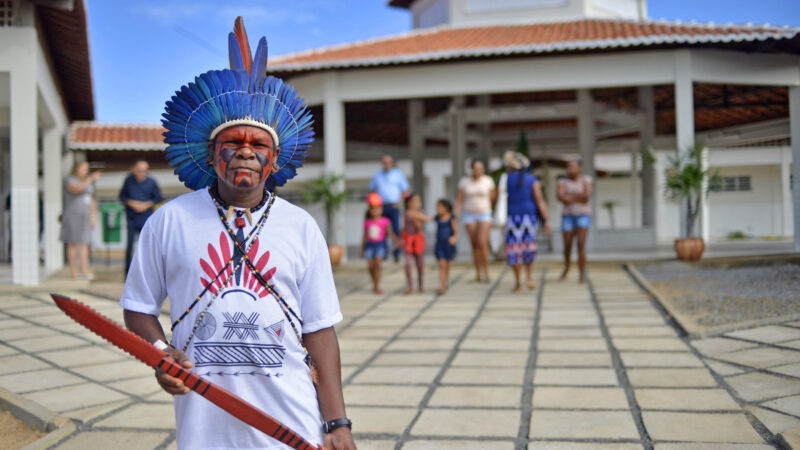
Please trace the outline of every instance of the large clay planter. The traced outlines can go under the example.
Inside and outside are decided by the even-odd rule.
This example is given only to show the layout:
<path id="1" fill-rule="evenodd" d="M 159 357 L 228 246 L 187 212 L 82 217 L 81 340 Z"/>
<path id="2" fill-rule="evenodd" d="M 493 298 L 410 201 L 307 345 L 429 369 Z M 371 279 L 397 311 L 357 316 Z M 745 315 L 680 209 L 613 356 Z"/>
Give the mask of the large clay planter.
<path id="1" fill-rule="evenodd" d="M 344 252 L 344 247 L 340 245 L 328 245 L 330 260 L 332 266 L 338 266 L 342 259 Z"/>
<path id="2" fill-rule="evenodd" d="M 705 248 L 703 239 L 699 238 L 686 238 L 682 239 L 676 239 L 674 246 L 678 259 L 685 261 L 696 261 L 701 258 Z"/>

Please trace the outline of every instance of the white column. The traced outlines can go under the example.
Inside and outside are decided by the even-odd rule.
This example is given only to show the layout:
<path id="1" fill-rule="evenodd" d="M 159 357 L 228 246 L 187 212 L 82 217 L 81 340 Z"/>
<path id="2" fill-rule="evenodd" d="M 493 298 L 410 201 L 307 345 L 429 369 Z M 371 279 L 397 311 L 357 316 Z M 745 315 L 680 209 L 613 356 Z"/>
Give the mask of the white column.
<path id="1" fill-rule="evenodd" d="M 795 251 L 800 252 L 800 87 L 792 85 L 789 89 L 790 124 L 791 136 L 792 159 L 793 193 L 793 220 Z"/>
<path id="2" fill-rule="evenodd" d="M 448 116 L 449 120 L 449 153 L 452 165 L 451 174 L 451 192 L 452 198 L 456 197 L 458 189 L 458 184 L 464 173 L 464 168 L 466 148 L 466 123 L 464 114 L 462 108 L 464 101 L 463 96 L 458 96 L 453 98 Z"/>
<path id="3" fill-rule="evenodd" d="M 324 160 L 323 169 L 326 174 L 345 175 L 346 148 L 345 137 L 345 123 L 344 104 L 339 95 L 339 74 L 335 72 L 330 72 L 325 75 L 324 88 L 323 121 L 324 143 Z M 345 237 L 345 214 L 343 206 L 333 216 L 332 230 L 326 230 L 329 244 L 347 245 Z M 336 187 L 340 191 L 345 189 L 345 183 L 343 178 Z"/>
<path id="4" fill-rule="evenodd" d="M 631 228 L 638 228 L 638 222 L 637 193 L 639 187 L 637 182 L 638 174 L 638 161 L 637 154 L 639 149 L 635 146 L 631 146 L 631 154 L 630 189 L 630 212 Z"/>
<path id="5" fill-rule="evenodd" d="M 10 149 L 11 187 L 12 279 L 15 284 L 32 285 L 39 284 L 39 222 L 37 108 L 36 67 L 33 51 L 23 55 L 21 52 L 15 62 L 15 66 L 10 75 Z"/>
<path id="6" fill-rule="evenodd" d="M 63 245 L 60 239 L 60 225 L 58 219 L 62 212 L 62 173 L 61 160 L 63 131 L 57 127 L 53 126 L 45 131 L 43 135 L 43 162 L 44 184 L 44 219 L 45 267 L 49 273 L 60 269 L 63 265 Z"/>
<path id="7" fill-rule="evenodd" d="M 655 187 L 655 181 L 652 157 L 652 145 L 655 134 L 655 106 L 652 86 L 642 86 L 638 88 L 638 104 L 643 116 L 640 131 L 640 150 L 642 163 L 641 190 L 641 218 L 643 227 L 647 227 L 656 226 L 655 217 L 655 206 L 657 193 Z"/>
<path id="8" fill-rule="evenodd" d="M 543 194 L 545 201 L 548 205 L 548 210 L 551 218 L 553 213 L 553 203 L 556 199 L 555 186 L 551 181 L 551 174 L 548 151 L 546 144 L 543 144 L 541 149 L 542 153 L 542 180 L 540 180 L 543 190 Z"/>
<path id="9" fill-rule="evenodd" d="M 675 112 L 677 153 L 682 156 L 695 147 L 695 138 L 693 92 L 693 85 L 691 69 L 691 53 L 687 50 L 676 51 Z M 687 205 L 683 201 L 680 206 L 680 236 L 686 237 L 686 213 Z"/>
<path id="10" fill-rule="evenodd" d="M 597 186 L 594 159 L 595 135 L 595 123 L 593 113 L 593 109 L 594 105 L 590 90 L 586 89 L 577 90 L 578 110 L 578 141 L 582 164 L 583 173 L 589 175 L 594 179 L 595 190 Z M 592 216 L 597 218 L 596 200 L 597 196 L 595 192 L 591 198 L 591 204 Z M 592 219 L 592 229 L 596 226 L 597 221 Z"/>
<path id="11" fill-rule="evenodd" d="M 709 188 L 708 183 L 708 178 L 705 177 L 702 184 L 700 202 L 700 212 L 698 217 L 699 235 L 707 244 L 710 236 L 709 215 L 709 198 L 706 194 Z M 702 150 L 701 161 L 701 168 L 704 172 L 709 170 L 709 157 L 710 149 L 705 145 Z"/>
<path id="12" fill-rule="evenodd" d="M 424 205 L 427 212 L 431 213 L 435 211 L 435 205 L 438 200 L 442 198 L 452 198 L 447 194 L 448 188 L 445 182 L 445 176 L 447 175 L 446 162 L 442 161 L 442 162 L 437 161 L 426 166 L 426 176 L 428 180 L 428 184 L 426 192 L 426 196 Z"/>
<path id="13" fill-rule="evenodd" d="M 408 100 L 409 153 L 412 163 L 412 191 L 419 194 L 422 199 L 425 199 L 425 179 L 423 170 L 424 162 L 424 155 L 425 137 L 422 130 L 424 117 L 424 104 L 423 100 Z"/>
<path id="14" fill-rule="evenodd" d="M 493 170 L 488 166 L 491 155 L 492 148 L 491 131 L 491 123 L 482 123 L 478 125 L 478 130 L 480 137 L 478 145 L 478 158 L 482 160 L 487 166 L 487 172 Z M 481 106 L 490 107 L 490 95 L 481 95 L 476 97 L 477 105 Z"/>
<path id="15" fill-rule="evenodd" d="M 790 236 L 793 232 L 793 208 L 791 178 L 791 165 L 792 157 L 790 148 L 789 150 L 781 149 L 780 183 L 781 185 L 781 210 L 782 214 L 781 221 L 781 228 L 780 235 L 785 236 Z"/>

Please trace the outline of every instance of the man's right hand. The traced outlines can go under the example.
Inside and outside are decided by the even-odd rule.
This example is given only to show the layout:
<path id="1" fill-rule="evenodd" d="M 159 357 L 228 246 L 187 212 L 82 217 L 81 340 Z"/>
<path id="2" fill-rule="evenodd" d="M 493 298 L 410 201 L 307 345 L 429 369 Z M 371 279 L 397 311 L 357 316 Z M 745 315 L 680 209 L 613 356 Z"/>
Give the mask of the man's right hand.
<path id="1" fill-rule="evenodd" d="M 177 378 L 171 376 L 162 370 L 160 369 L 156 369 L 156 378 L 160 386 L 168 393 L 172 395 L 182 395 L 187 394 L 190 390 L 182 381 Z M 184 368 L 189 369 L 193 367 L 193 363 L 188 359 L 183 351 L 171 348 L 166 350 L 167 358 L 172 360 L 182 365 Z"/>

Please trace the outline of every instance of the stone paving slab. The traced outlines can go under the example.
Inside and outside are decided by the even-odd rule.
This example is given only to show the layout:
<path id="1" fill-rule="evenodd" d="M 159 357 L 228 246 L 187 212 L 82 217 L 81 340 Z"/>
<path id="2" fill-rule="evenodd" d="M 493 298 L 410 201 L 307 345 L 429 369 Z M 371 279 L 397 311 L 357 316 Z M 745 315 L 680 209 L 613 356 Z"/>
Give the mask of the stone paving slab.
<path id="1" fill-rule="evenodd" d="M 628 443 L 602 443 L 562 442 L 548 441 L 546 442 L 533 442 L 529 443 L 528 448 L 530 450 L 641 450 L 643 445 Z"/>
<path id="2" fill-rule="evenodd" d="M 625 392 L 622 388 L 551 387 L 539 387 L 534 390 L 533 397 L 533 407 L 545 409 L 617 409 L 628 410 L 629 407 Z"/>
<path id="3" fill-rule="evenodd" d="M 655 369 L 647 368 L 627 369 L 627 376 L 630 382 L 633 387 L 715 387 L 718 385 L 716 381 L 708 370 L 704 368 L 690 369 L 677 369 L 661 368 Z"/>
<path id="4" fill-rule="evenodd" d="M 129 407 L 120 412 L 93 424 L 99 427 L 131 428 L 144 429 L 157 429 L 174 430 L 175 424 L 174 408 L 172 404 L 166 403 L 156 403 L 148 404 L 140 403 Z"/>
<path id="5" fill-rule="evenodd" d="M 712 410 L 733 411 L 739 410 L 739 406 L 731 396 L 724 389 L 636 389 L 635 392 L 637 401 L 643 410 L 695 410 L 708 411 Z"/>
<path id="6" fill-rule="evenodd" d="M 626 411 L 560 411 L 534 410 L 531 419 L 531 435 L 541 438 L 619 439 L 639 440 L 640 437 L 630 413 Z"/>
<path id="7" fill-rule="evenodd" d="M 658 412 L 644 411 L 642 415 L 647 429 L 654 441 L 678 441 L 701 442 L 734 443 L 763 443 L 763 440 L 746 419 L 745 415 L 740 413 L 734 414 L 694 413 L 674 412 Z"/>
<path id="8" fill-rule="evenodd" d="M 689 342 L 667 323 L 652 302 L 621 269 L 611 266 L 592 266 L 589 285 L 557 281 L 558 266 L 547 266 L 547 272 L 536 271 L 538 290 L 512 294 L 510 273 L 503 266 L 492 266 L 492 284 L 466 282 L 473 274 L 467 266 L 454 267 L 452 277 L 456 282 L 445 297 L 429 292 L 404 297 L 402 266 L 389 266 L 384 281 L 385 296 L 376 296 L 360 285 L 368 285 L 366 274 L 345 273 L 347 289 L 340 296 L 345 321 L 337 327 L 342 352 L 344 392 L 359 449 L 631 449 L 758 448 L 800 425 L 800 362 L 793 346 L 799 339 L 800 323 L 776 325 L 762 330 Z M 0 298 L 0 384 L 81 422 L 78 432 L 58 448 L 176 448 L 171 397 L 158 388 L 150 370 L 53 310 L 46 292 Z M 122 313 L 114 301 L 75 291 L 71 294 L 120 321 Z M 751 425 L 746 416 L 764 425 L 762 436 Z M 429 265 L 425 275 L 435 281 L 436 268 Z"/>
<path id="9" fill-rule="evenodd" d="M 442 449 L 465 450 L 479 450 L 492 449 L 503 450 L 507 449 L 510 450 L 514 448 L 514 442 L 508 442 L 488 440 L 478 441 L 452 440 L 445 441 L 443 440 L 428 440 L 424 441 L 418 440 L 412 440 L 403 445 L 403 450 L 437 450 Z"/>
<path id="10" fill-rule="evenodd" d="M 472 407 L 476 408 L 481 407 L 504 407 L 513 408 L 519 406 L 519 401 L 522 391 L 522 387 L 498 386 L 485 387 L 483 386 L 471 386 L 467 387 L 453 386 L 440 386 L 434 392 L 428 403 L 431 407 Z"/>
<path id="11" fill-rule="evenodd" d="M 425 408 L 411 431 L 412 436 L 430 436 L 479 437 L 502 437 L 515 438 L 518 432 L 520 415 L 519 411 L 463 408 L 457 409 L 439 409 Z"/>

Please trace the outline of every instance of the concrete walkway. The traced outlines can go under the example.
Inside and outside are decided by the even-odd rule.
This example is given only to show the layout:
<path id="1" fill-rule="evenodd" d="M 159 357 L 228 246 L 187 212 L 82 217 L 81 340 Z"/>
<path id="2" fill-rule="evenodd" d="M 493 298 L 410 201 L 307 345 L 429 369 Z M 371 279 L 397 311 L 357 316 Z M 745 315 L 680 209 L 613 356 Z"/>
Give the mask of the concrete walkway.
<path id="1" fill-rule="evenodd" d="M 345 321 L 339 327 L 345 394 L 359 449 L 497 449 L 774 448 L 783 432 L 788 443 L 800 419 L 800 323 L 790 323 L 692 342 L 680 338 L 648 296 L 618 266 L 593 266 L 590 285 L 556 281 L 557 266 L 536 273 L 539 290 L 511 294 L 512 276 L 503 266 L 493 266 L 493 283 L 473 283 L 471 272 L 463 266 L 452 271 L 453 287 L 446 295 L 422 294 L 403 296 L 404 279 L 400 266 L 388 264 L 383 297 L 372 295 L 352 272 L 337 276 Z M 0 386 L 79 422 L 78 430 L 57 448 L 175 448 L 171 398 L 157 387 L 151 370 L 71 321 L 53 305 L 45 292 L 0 293 Z M 113 300 L 78 290 L 66 293 L 84 301 L 116 320 L 121 320 L 121 311 Z M 434 287 L 435 272 L 427 272 L 428 287 Z"/>

